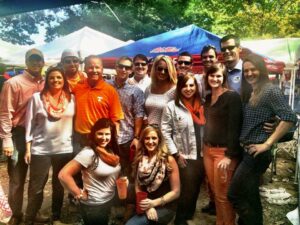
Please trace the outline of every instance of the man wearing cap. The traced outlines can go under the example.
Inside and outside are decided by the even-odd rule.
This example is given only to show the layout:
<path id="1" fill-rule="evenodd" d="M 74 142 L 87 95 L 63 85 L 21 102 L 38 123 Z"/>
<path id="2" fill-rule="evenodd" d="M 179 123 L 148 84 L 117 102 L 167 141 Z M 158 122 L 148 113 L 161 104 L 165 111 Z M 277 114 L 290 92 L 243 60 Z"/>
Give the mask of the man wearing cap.
<path id="1" fill-rule="evenodd" d="M 138 87 L 144 92 L 145 92 L 145 89 L 150 85 L 151 81 L 151 79 L 147 73 L 148 73 L 148 60 L 146 56 L 142 54 L 137 54 L 133 59 L 133 66 L 134 76 L 128 79 L 128 83 L 131 84 L 132 84 Z"/>
<path id="2" fill-rule="evenodd" d="M 25 129 L 24 125 L 25 121 L 25 115 L 28 101 L 34 93 L 42 90 L 44 86 L 44 81 L 41 74 L 44 63 L 44 58 L 42 52 L 37 49 L 32 49 L 27 51 L 25 57 L 27 69 L 25 70 L 23 74 L 13 77 L 5 82 L 0 97 L 0 137 L 3 141 L 2 146 L 4 155 L 8 156 L 8 164 L 9 186 L 8 201 L 13 214 L 8 224 L 11 225 L 16 225 L 20 223 L 23 215 L 22 212 L 24 185 L 27 172 L 27 166 L 24 160 L 25 150 L 26 150 L 25 141 Z M 46 222 L 50 219 L 39 215 L 35 219 L 36 222 Z"/>
<path id="3" fill-rule="evenodd" d="M 79 72 L 80 58 L 78 54 L 78 53 L 73 50 L 69 49 L 65 49 L 67 50 L 64 50 L 61 56 L 61 63 L 63 67 L 70 89 L 73 90 L 73 89 L 79 82 L 83 82 L 86 76 L 86 74 L 80 71 Z"/>

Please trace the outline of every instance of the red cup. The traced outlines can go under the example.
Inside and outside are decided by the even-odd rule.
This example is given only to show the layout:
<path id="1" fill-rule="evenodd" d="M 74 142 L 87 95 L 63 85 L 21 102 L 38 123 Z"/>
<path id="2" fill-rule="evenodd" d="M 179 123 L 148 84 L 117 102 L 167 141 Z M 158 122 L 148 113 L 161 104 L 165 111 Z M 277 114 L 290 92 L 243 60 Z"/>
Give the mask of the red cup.
<path id="1" fill-rule="evenodd" d="M 137 214 L 141 214 L 144 213 L 144 209 L 143 211 L 140 207 L 140 202 L 148 197 L 148 193 L 146 192 L 144 192 L 140 191 L 142 192 L 137 192 L 136 195 L 136 212 Z"/>
<path id="2" fill-rule="evenodd" d="M 128 182 L 127 177 L 121 177 L 117 179 L 116 182 L 117 187 L 118 195 L 120 199 L 126 199 L 127 197 L 127 186 Z"/>

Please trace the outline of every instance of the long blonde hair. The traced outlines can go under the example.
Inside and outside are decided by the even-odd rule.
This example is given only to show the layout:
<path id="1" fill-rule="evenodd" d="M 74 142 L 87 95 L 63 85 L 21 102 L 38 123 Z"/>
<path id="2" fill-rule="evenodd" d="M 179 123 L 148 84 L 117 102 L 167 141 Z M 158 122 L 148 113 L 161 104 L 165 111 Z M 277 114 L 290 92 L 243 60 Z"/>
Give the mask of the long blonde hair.
<path id="1" fill-rule="evenodd" d="M 147 125 L 149 126 L 145 127 L 141 134 L 139 141 L 139 147 L 137 148 L 133 164 L 133 177 L 135 177 L 137 172 L 137 168 L 139 163 L 142 159 L 143 156 L 148 155 L 148 151 L 144 143 L 145 137 L 152 131 L 156 132 L 156 133 L 158 137 L 158 145 L 156 151 L 157 160 L 159 160 L 163 159 L 167 163 L 167 167 L 168 171 L 171 171 L 172 169 L 169 164 L 168 159 L 169 153 L 162 134 L 158 127 L 155 127 L 151 125 Z"/>
<path id="2" fill-rule="evenodd" d="M 177 83 L 177 74 L 176 69 L 173 63 L 171 58 L 169 56 L 163 55 L 158 55 L 155 59 L 152 66 L 150 74 L 151 80 L 151 85 L 160 85 L 157 83 L 156 76 L 156 71 L 159 61 L 163 60 L 164 61 L 166 62 L 168 70 L 169 78 L 170 83 L 175 84 Z"/>

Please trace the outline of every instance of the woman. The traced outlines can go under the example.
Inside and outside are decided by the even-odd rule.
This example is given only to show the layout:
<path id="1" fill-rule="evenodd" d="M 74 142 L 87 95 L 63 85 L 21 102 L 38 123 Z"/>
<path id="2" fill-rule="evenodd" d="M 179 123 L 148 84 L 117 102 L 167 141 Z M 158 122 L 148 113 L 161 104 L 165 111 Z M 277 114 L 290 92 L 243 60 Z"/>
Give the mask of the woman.
<path id="1" fill-rule="evenodd" d="M 242 100 L 244 105 L 243 114 L 243 123 L 240 138 L 240 142 L 244 149 L 243 154 L 243 158 L 236 171 L 229 189 L 228 196 L 239 216 L 239 224 L 252 225 L 263 225 L 263 220 L 262 209 L 259 192 L 259 183 L 261 175 L 266 171 L 271 161 L 271 151 L 272 145 L 276 143 L 297 121 L 296 115 L 292 112 L 279 88 L 273 85 L 269 82 L 267 69 L 264 62 L 263 58 L 254 54 L 250 54 L 243 60 Z M 271 134 L 263 130 L 264 123 L 268 121 L 274 116 L 278 116 L 280 121 L 274 132 Z"/>
<path id="2" fill-rule="evenodd" d="M 66 189 L 67 188 L 80 203 L 80 211 L 85 225 L 108 224 L 108 218 L 115 194 L 116 180 L 118 177 L 121 169 L 118 154 L 119 152 L 116 137 L 116 131 L 115 126 L 109 119 L 103 118 L 97 121 L 92 128 L 89 137 L 91 144 L 80 151 L 73 160 L 68 163 L 59 173 L 59 179 Z M 82 173 L 83 185 L 83 189 L 80 189 L 75 182 L 73 176 L 80 172 Z"/>
<path id="3" fill-rule="evenodd" d="M 176 70 L 171 58 L 167 56 L 163 55 L 159 55 L 154 60 L 150 75 L 151 77 L 151 85 L 146 89 L 145 94 L 145 106 L 148 117 L 148 124 L 153 124 L 160 125 L 162 112 L 164 108 L 168 102 L 174 99 L 175 91 L 175 86 L 177 82 L 177 75 Z"/>
<path id="4" fill-rule="evenodd" d="M 225 66 L 222 64 L 216 64 L 207 69 L 205 80 L 206 89 L 211 91 L 211 94 L 206 96 L 205 109 L 206 124 L 204 131 L 204 147 L 203 154 L 205 170 L 211 190 L 214 196 L 216 209 L 216 225 L 235 225 L 235 213 L 230 202 L 227 198 L 227 193 L 230 182 L 242 152 L 239 143 L 238 138 L 240 134 L 242 119 L 242 104 L 239 94 L 227 88 L 227 74 Z"/>
<path id="5" fill-rule="evenodd" d="M 68 83 L 62 70 L 56 67 L 53 67 L 47 70 L 44 89 L 39 93 L 34 94 L 28 105 L 25 124 L 26 130 L 26 147 L 25 162 L 30 165 L 30 174 L 28 196 L 28 203 L 26 213 L 26 224 L 32 224 L 38 211 L 41 207 L 43 199 L 43 191 L 48 178 L 49 169 L 52 165 L 53 170 L 52 179 L 52 220 L 56 221 L 60 219 L 61 209 L 63 202 L 64 190 L 58 179 L 58 174 L 60 170 L 67 162 L 71 160 L 73 151 L 72 142 L 73 119 L 74 113 L 74 98 L 70 93 Z"/>
<path id="6" fill-rule="evenodd" d="M 193 74 L 189 73 L 186 75 L 180 76 L 177 83 L 175 100 L 169 102 L 163 112 L 162 117 L 161 127 L 169 152 L 175 156 L 179 166 L 181 187 L 181 193 L 176 214 L 175 224 L 187 224 L 186 221 L 192 219 L 194 215 L 201 183 L 203 179 L 204 175 L 203 159 L 201 155 L 203 132 L 203 127 L 205 123 L 204 112 L 198 88 L 197 82 Z"/>
<path id="7" fill-rule="evenodd" d="M 180 189 L 180 185 L 178 168 L 175 159 L 167 153 L 167 149 L 164 143 L 162 135 L 158 128 L 152 126 L 148 126 L 141 132 L 140 143 L 140 147 L 135 158 L 134 165 L 135 177 L 135 189 L 136 193 L 143 191 L 147 193 L 148 197 L 140 202 L 140 208 L 146 212 L 140 215 L 136 215 L 129 220 L 125 225 L 135 225 L 158 224 L 167 224 L 171 221 L 175 214 L 176 207 L 176 203 L 174 200 L 179 197 Z"/>

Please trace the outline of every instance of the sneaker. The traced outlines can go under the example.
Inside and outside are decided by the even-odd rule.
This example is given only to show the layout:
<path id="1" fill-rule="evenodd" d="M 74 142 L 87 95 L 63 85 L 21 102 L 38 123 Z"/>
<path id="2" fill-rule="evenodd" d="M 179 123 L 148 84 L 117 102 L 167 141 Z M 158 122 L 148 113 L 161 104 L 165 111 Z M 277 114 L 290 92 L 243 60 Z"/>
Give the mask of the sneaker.
<path id="1" fill-rule="evenodd" d="M 205 206 L 201 209 L 202 213 L 206 213 L 212 215 L 216 215 L 216 212 L 215 203 L 210 201 L 208 204 L 208 205 Z"/>

